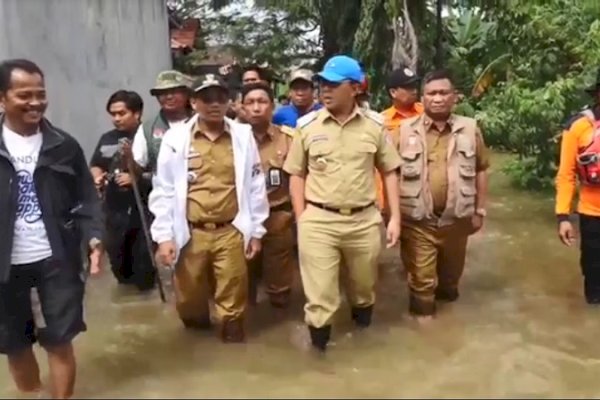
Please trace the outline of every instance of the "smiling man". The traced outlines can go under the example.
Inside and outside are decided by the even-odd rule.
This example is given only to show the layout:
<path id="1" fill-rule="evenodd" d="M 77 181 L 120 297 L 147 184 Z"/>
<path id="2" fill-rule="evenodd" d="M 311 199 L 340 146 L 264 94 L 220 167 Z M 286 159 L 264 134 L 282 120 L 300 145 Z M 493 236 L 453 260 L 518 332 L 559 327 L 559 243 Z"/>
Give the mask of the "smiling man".
<path id="1" fill-rule="evenodd" d="M 150 90 L 151 95 L 155 96 L 160 105 L 160 111 L 153 120 L 145 122 L 138 131 L 135 136 L 132 148 L 133 158 L 138 165 L 147 172 L 154 172 L 156 167 L 156 161 L 164 133 L 171 128 L 184 124 L 191 116 L 193 112 L 190 103 L 190 79 L 179 71 L 169 70 L 161 72 L 158 76 L 155 87 Z"/>
<path id="2" fill-rule="evenodd" d="M 38 340 L 48 354 L 52 397 L 62 399 L 72 397 L 75 379 L 76 365 L 72 340 L 87 328 L 83 319 L 84 282 L 81 245 L 88 247 L 91 273 L 99 273 L 103 230 L 101 207 L 82 149 L 74 138 L 50 124 L 43 116 L 48 105 L 43 71 L 29 60 L 10 60 L 0 63 L 0 104 L 4 111 L 0 123 L 0 186 L 3 194 L 0 198 L 0 273 L 0 353 L 7 354 L 11 374 L 19 390 L 23 392 L 37 392 L 41 391 L 40 370 L 31 346 Z"/>

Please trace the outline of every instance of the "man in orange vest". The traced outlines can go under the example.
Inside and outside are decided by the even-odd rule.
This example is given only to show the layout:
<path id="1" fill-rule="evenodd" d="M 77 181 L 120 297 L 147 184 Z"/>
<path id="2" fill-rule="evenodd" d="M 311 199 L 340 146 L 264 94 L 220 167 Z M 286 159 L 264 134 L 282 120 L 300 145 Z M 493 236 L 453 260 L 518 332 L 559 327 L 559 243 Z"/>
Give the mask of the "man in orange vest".
<path id="1" fill-rule="evenodd" d="M 418 89 L 420 78 L 409 67 L 402 67 L 395 70 L 387 77 L 386 88 L 392 100 L 392 106 L 382 112 L 384 119 L 384 125 L 386 129 L 391 135 L 395 143 L 397 143 L 399 128 L 401 122 L 406 119 L 419 115 L 423 113 L 423 105 L 418 102 Z M 378 173 L 377 176 L 378 202 L 385 217 L 389 214 L 385 200 L 385 194 L 383 188 L 383 183 Z"/>
<path id="2" fill-rule="evenodd" d="M 585 110 L 575 119 L 565 131 L 562 136 L 560 163 L 556 179 L 556 203 L 555 210 L 559 224 L 558 229 L 559 238 L 567 246 L 572 246 L 575 241 L 574 227 L 570 221 L 571 207 L 578 180 L 580 184 L 578 210 L 579 217 L 580 245 L 581 256 L 580 262 L 584 280 L 584 293 L 588 304 L 600 304 L 600 70 L 595 85 L 587 89 L 588 93 L 594 97 L 595 105 L 589 109 Z"/>

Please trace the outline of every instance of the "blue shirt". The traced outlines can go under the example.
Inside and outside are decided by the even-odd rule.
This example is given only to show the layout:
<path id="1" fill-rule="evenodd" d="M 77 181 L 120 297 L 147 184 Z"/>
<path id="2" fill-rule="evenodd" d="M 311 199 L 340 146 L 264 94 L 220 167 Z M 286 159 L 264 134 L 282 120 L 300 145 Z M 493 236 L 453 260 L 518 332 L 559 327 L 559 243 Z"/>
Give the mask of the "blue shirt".
<path id="1" fill-rule="evenodd" d="M 297 122 L 297 120 L 305 114 L 301 115 L 299 110 L 292 104 L 280 107 L 275 113 L 272 120 L 273 124 L 278 125 L 282 125 L 290 127 L 295 129 Z M 310 112 L 321 109 L 323 107 L 321 103 L 316 103 L 307 111 Z"/>

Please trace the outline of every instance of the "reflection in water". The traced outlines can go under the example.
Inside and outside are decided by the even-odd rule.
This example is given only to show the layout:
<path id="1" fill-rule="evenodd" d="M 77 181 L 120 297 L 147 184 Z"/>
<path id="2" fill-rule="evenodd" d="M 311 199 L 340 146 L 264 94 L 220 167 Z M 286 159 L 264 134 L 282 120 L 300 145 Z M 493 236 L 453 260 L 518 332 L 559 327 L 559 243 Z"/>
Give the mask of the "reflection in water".
<path id="1" fill-rule="evenodd" d="M 80 367 L 76 397 L 93 398 L 199 398 L 295 398 L 491 397 L 597 397 L 600 393 L 600 340 L 600 310 L 586 305 L 582 298 L 577 252 L 560 246 L 556 237 L 552 198 L 511 191 L 502 176 L 494 174 L 488 220 L 483 232 L 472 238 L 460 299 L 456 304 L 442 305 L 437 319 L 427 328 L 417 328 L 406 315 L 407 303 L 405 283 L 400 280 L 397 253 L 388 251 L 382 258 L 379 295 L 373 327 L 367 332 L 354 332 L 346 307 L 339 313 L 332 346 L 325 359 L 318 359 L 304 351 L 305 330 L 302 325 L 302 297 L 297 287 L 293 307 L 286 313 L 276 314 L 265 301 L 252 311 L 247 345 L 224 345 L 209 333 L 190 333 L 182 329 L 171 308 L 161 305 L 157 295 L 146 298 L 116 286 L 108 270 L 100 280 L 90 284 L 87 305 L 89 332 L 77 339 Z M 0 397 L 11 397 L 15 395 L 5 366 L 0 366 Z"/>

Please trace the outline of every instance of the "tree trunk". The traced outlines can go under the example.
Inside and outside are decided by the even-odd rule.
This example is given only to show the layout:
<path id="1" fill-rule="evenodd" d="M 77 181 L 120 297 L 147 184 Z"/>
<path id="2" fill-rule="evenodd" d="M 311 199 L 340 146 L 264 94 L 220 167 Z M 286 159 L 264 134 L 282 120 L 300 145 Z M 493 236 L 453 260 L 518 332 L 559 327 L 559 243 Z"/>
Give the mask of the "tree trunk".
<path id="1" fill-rule="evenodd" d="M 436 42 L 435 65 L 437 69 L 442 68 L 444 64 L 444 60 L 443 33 L 443 20 L 442 16 L 443 6 L 443 0 L 436 0 Z"/>

